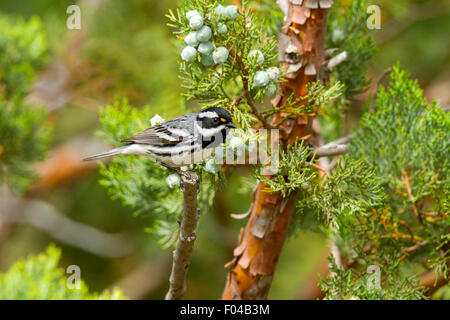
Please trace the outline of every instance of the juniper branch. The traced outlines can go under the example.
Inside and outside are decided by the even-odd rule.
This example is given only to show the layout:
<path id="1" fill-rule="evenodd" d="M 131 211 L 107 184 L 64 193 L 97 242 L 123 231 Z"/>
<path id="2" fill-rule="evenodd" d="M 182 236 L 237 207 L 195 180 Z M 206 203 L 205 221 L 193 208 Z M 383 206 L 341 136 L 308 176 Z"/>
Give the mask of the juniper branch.
<path id="1" fill-rule="evenodd" d="M 242 93 L 243 93 L 246 99 L 249 106 L 251 107 L 252 111 L 258 119 L 264 126 L 265 128 L 270 129 L 279 129 L 270 123 L 269 123 L 259 110 L 257 106 L 250 93 L 248 79 L 248 71 L 244 63 L 241 58 L 233 48 L 229 48 L 231 56 L 235 57 L 238 66 L 242 73 L 243 89 Z M 285 129 L 280 127 L 280 131 Z M 235 100 L 240 96 L 239 95 Z"/>
<path id="2" fill-rule="evenodd" d="M 230 105 L 230 108 L 239 104 L 242 99 L 246 94 L 246 92 L 244 89 L 239 95 L 235 97 Z"/>
<path id="3" fill-rule="evenodd" d="M 263 123 L 264 127 L 268 128 L 269 129 L 276 129 L 276 127 L 269 123 L 265 117 L 261 114 L 256 104 L 252 98 L 250 93 L 247 89 L 246 92 L 245 96 L 248 103 L 256 117 Z"/>
<path id="4" fill-rule="evenodd" d="M 181 174 L 181 188 L 184 194 L 184 205 L 177 246 L 173 253 L 173 264 L 169 282 L 170 282 L 169 290 L 166 295 L 166 300 L 177 300 L 182 298 L 186 289 L 186 278 L 196 237 L 196 230 L 198 218 L 197 199 L 197 193 L 199 180 L 197 175 L 193 171 L 188 171 Z"/>

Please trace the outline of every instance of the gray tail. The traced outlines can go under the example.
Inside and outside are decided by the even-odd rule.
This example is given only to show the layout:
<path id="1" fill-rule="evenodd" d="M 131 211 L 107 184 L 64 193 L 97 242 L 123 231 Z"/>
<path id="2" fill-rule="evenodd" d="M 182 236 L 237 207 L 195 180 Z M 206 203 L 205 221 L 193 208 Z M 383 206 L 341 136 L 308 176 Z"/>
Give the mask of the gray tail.
<path id="1" fill-rule="evenodd" d="M 122 153 L 128 146 L 129 145 L 125 145 L 105 152 L 94 155 L 88 157 L 83 159 L 83 161 L 89 161 L 98 159 L 107 158 L 115 155 L 122 154 Z"/>

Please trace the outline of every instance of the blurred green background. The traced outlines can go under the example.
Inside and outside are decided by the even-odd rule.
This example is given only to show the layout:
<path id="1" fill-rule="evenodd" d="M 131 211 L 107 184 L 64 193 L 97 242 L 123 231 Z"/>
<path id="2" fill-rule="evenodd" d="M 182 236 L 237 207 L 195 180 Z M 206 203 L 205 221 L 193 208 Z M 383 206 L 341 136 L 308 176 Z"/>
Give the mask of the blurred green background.
<path id="1" fill-rule="evenodd" d="M 162 299 L 167 291 L 171 260 L 171 251 L 161 249 L 155 236 L 145 232 L 146 216 L 133 217 L 132 210 L 109 198 L 106 189 L 98 185 L 99 175 L 96 165 L 80 163 L 80 159 L 88 154 L 108 147 L 94 134 L 100 127 L 97 108 L 126 97 L 134 107 L 148 105 L 166 120 L 183 112 L 185 104 L 181 97 L 182 90 L 177 71 L 178 54 L 165 15 L 169 8 L 176 9 L 176 0 L 87 0 L 83 1 L 23 0 L 1 0 L 0 5 L 1 14 L 24 19 L 37 16 L 42 20 L 49 42 L 51 59 L 37 77 L 35 86 L 27 99 L 47 108 L 55 128 L 52 150 L 48 159 L 35 168 L 41 177 L 24 197 L 13 196 L 18 209 L 24 217 L 29 212 L 40 211 L 44 220 L 20 219 L 16 221 L 0 220 L 0 272 L 4 272 L 18 259 L 30 253 L 43 252 L 50 242 L 62 248 L 61 268 L 75 264 L 81 267 L 81 275 L 91 290 L 98 291 L 116 286 L 123 289 L 125 296 L 135 299 Z M 382 29 L 371 31 L 380 50 L 372 62 L 370 77 L 377 78 L 384 69 L 398 61 L 419 81 L 429 99 L 437 98 L 444 107 L 450 104 L 450 55 L 448 36 L 450 28 L 450 13 L 448 1 L 393 1 L 368 1 L 381 7 L 382 15 Z M 245 225 L 246 220 L 233 220 L 228 214 L 246 212 L 252 198 L 247 189 L 243 190 L 241 177 L 248 175 L 247 169 L 237 168 L 227 173 L 227 185 L 217 196 L 214 209 L 202 218 L 189 273 L 186 299 L 214 299 L 220 297 L 226 278 L 225 263 L 229 261 L 241 227 Z M 294 234 L 286 243 L 275 276 L 269 298 L 275 299 L 312 298 L 317 296 L 314 280 L 326 261 L 327 251 L 327 240 L 315 229 Z M 67 7 L 72 4 L 81 5 L 81 30 L 70 30 L 66 28 Z M 348 113 L 349 119 L 358 119 L 360 103 L 366 98 L 363 94 Z M 186 107 L 194 109 L 199 107 L 190 101 Z"/>

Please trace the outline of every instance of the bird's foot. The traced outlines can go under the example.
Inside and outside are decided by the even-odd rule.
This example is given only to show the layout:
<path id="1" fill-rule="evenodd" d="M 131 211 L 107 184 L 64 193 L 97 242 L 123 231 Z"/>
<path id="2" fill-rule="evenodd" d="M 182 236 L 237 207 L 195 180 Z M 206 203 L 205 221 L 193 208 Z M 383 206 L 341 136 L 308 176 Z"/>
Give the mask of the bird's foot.
<path id="1" fill-rule="evenodd" d="M 179 169 L 173 167 L 167 164 L 163 163 L 159 163 L 161 166 L 166 168 L 170 170 L 175 172 L 181 176 L 183 173 L 184 172 Z"/>

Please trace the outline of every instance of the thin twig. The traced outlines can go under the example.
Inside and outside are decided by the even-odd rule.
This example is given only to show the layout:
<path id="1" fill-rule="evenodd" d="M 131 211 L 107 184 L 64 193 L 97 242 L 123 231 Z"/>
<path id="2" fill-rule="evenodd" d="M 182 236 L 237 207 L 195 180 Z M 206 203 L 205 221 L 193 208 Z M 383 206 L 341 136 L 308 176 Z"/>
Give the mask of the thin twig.
<path id="1" fill-rule="evenodd" d="M 414 245 L 406 248 L 402 249 L 402 252 L 400 252 L 397 254 L 397 258 L 404 260 L 407 256 L 409 254 L 421 248 L 433 244 L 426 240 L 423 240 L 423 241 L 415 243 Z"/>
<path id="2" fill-rule="evenodd" d="M 238 50 L 234 50 L 234 55 L 232 63 L 228 72 L 231 72 L 233 69 L 236 61 L 237 51 Z M 232 49 L 234 46 L 233 44 L 233 46 Z M 229 51 L 231 50 L 230 48 Z"/>
<path id="3" fill-rule="evenodd" d="M 412 246 L 404 249 L 404 250 L 406 253 L 410 253 L 414 252 L 414 251 L 426 246 L 433 244 L 426 240 L 423 241 L 419 242 Z"/>
<path id="4" fill-rule="evenodd" d="M 379 89 L 380 86 L 385 77 L 391 73 L 393 71 L 391 67 L 385 69 L 378 79 L 375 87 L 372 94 L 371 103 L 368 112 L 372 112 L 375 108 L 375 105 Z"/>
<path id="5" fill-rule="evenodd" d="M 414 233 L 412 229 L 407 222 L 403 221 L 404 220 L 399 220 L 398 223 L 405 227 L 408 231 L 411 237 L 411 240 L 414 241 L 414 237 L 415 237 Z"/>
<path id="6" fill-rule="evenodd" d="M 313 163 L 311 163 L 311 167 L 312 166 L 320 171 L 321 171 L 327 175 L 328 177 L 331 176 L 331 175 L 327 169 L 320 166 L 320 165 Z"/>
<path id="7" fill-rule="evenodd" d="M 413 210 L 419 222 L 419 223 L 423 225 L 423 220 L 421 214 L 418 209 L 416 205 L 416 200 L 412 193 L 412 191 L 408 173 L 406 169 L 404 172 L 404 181 L 406 188 L 408 196 L 412 204 L 413 208 Z"/>
<path id="8" fill-rule="evenodd" d="M 169 290 L 166 295 L 166 300 L 178 300 L 182 298 L 186 289 L 186 278 L 196 237 L 196 230 L 198 218 L 197 199 L 197 193 L 199 180 L 197 175 L 193 171 L 188 171 L 181 174 L 181 188 L 184 194 L 184 205 L 177 246 L 173 253 L 173 260 L 172 269 L 170 277 L 170 285 Z"/>
<path id="9" fill-rule="evenodd" d="M 234 98 L 229 107 L 231 108 L 239 104 L 242 99 L 246 94 L 246 92 L 244 89 L 239 95 Z"/>
<path id="10" fill-rule="evenodd" d="M 264 127 L 268 129 L 280 129 L 281 131 L 282 127 L 278 128 L 269 123 L 265 117 L 261 114 L 259 110 L 251 96 L 250 92 L 247 89 L 245 95 L 247 102 L 251 108 L 253 112 L 260 122 L 263 123 Z"/>
<path id="11" fill-rule="evenodd" d="M 279 129 L 284 132 L 284 128 L 281 127 L 279 128 L 275 126 L 268 122 L 266 118 L 262 115 L 257 106 L 250 93 L 248 79 L 248 71 L 244 63 L 239 55 L 238 55 L 236 50 L 232 47 L 233 48 L 229 48 L 230 53 L 234 56 L 237 63 L 243 75 L 242 79 L 243 83 L 243 92 L 245 96 L 248 104 L 251 108 L 253 112 L 258 119 L 264 126 L 265 128 L 270 129 Z"/>

